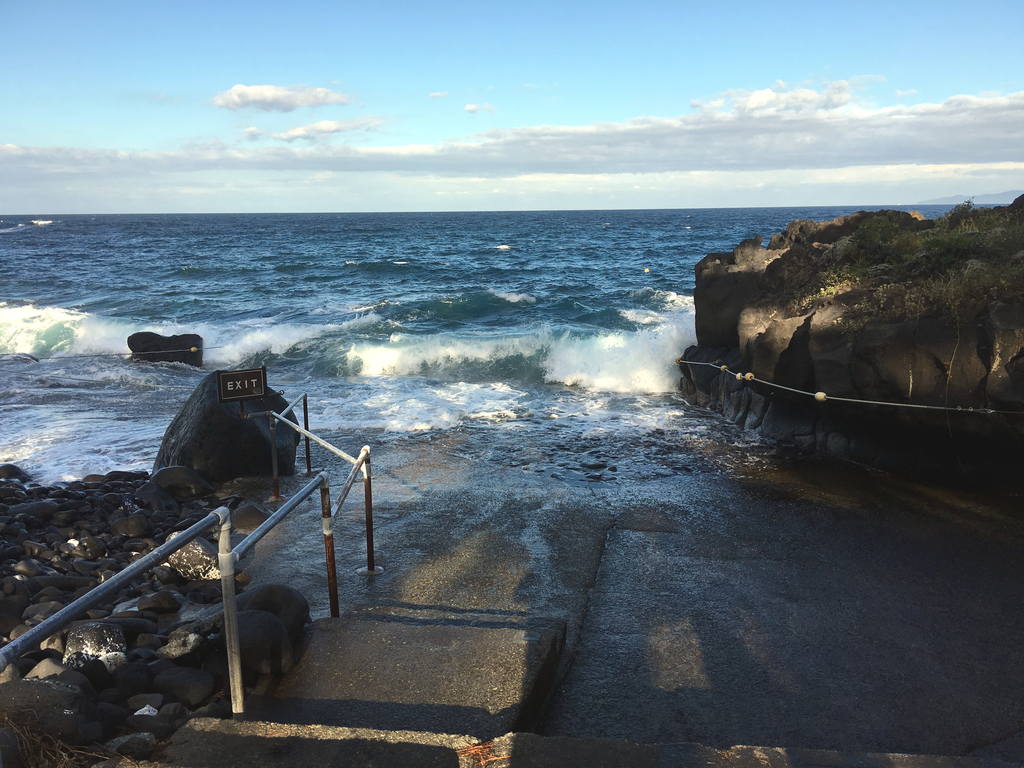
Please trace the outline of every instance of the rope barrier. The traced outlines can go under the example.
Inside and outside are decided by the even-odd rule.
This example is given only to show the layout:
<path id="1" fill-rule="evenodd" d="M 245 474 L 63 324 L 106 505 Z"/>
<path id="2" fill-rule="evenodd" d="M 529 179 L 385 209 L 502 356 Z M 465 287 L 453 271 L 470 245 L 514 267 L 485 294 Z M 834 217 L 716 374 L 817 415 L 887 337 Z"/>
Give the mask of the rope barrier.
<path id="1" fill-rule="evenodd" d="M 0 378 L 10 376 L 32 379 L 46 379 L 58 382 L 69 382 L 104 385 L 120 383 L 120 380 L 111 380 L 87 379 L 42 373 L 16 372 L 12 372 L 4 371 L 0 376 Z M 193 387 L 174 385 L 164 385 L 138 382 L 140 386 L 143 386 L 154 389 L 193 389 Z"/>
<path id="2" fill-rule="evenodd" d="M 688 361 L 680 358 L 677 363 L 695 366 L 705 366 L 718 369 L 722 373 L 733 374 L 738 381 L 755 382 L 774 388 L 813 398 L 818 402 L 832 401 L 877 406 L 884 406 L 963 413 L 984 414 L 1024 415 L 1024 411 L 1018 410 L 1006 410 L 957 406 L 942 406 L 861 399 L 829 395 L 823 391 L 811 392 L 782 385 L 756 377 L 752 372 L 742 373 L 733 371 L 725 364 L 696 361 Z"/>
<path id="3" fill-rule="evenodd" d="M 183 353 L 196 353 L 201 351 L 224 348 L 220 346 L 193 347 L 175 350 L 161 350 L 146 352 L 136 352 L 106 353 L 54 355 L 38 357 L 28 353 L 0 353 L 0 357 L 26 357 L 36 361 L 54 359 L 89 358 L 104 357 L 116 357 L 153 355 Z"/>

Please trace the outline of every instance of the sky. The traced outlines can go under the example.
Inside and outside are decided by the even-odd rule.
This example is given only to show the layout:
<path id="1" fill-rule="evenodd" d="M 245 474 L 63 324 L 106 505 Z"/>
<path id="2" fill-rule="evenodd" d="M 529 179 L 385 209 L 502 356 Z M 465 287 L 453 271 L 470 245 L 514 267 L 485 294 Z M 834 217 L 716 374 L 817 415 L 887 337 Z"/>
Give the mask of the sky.
<path id="1" fill-rule="evenodd" d="M 0 0 L 4 33 L 0 59 L 0 214 L 191 212 L 511 210 L 911 204 L 930 198 L 1024 190 L 1024 2 L 804 2 L 575 2 L 332 2 L 235 0 L 154 2 Z"/>

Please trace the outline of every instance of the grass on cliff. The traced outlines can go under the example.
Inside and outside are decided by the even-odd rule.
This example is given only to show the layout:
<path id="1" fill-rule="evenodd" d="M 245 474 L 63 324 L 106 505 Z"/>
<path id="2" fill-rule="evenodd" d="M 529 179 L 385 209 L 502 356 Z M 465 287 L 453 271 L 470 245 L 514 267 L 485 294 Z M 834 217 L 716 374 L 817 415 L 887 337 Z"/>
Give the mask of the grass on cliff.
<path id="1" fill-rule="evenodd" d="M 865 220 L 851 236 L 837 243 L 826 257 L 826 264 L 800 302 L 804 306 L 857 288 L 869 290 L 847 312 L 848 319 L 911 319 L 941 313 L 958 320 L 965 320 L 994 299 L 1024 298 L 1024 208 L 976 208 L 967 201 L 935 221 L 920 221 L 894 211 L 881 212 Z"/>

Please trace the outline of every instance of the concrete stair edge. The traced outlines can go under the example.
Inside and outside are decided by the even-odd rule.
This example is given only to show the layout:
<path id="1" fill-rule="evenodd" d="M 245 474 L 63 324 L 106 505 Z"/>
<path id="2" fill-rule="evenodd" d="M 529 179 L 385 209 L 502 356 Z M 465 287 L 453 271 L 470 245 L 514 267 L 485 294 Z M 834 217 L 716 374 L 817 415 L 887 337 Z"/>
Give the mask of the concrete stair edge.
<path id="1" fill-rule="evenodd" d="M 158 760 L 147 762 L 121 760 L 110 764 L 119 768 L 234 768 L 344 764 L 353 768 L 365 765 L 400 765 L 404 768 L 579 768 L 1010 768 L 1022 763 L 991 757 L 852 752 L 795 748 L 737 745 L 722 749 L 692 742 L 645 744 L 625 740 L 547 736 L 524 732 L 510 733 L 491 740 L 481 740 L 471 736 L 413 731 L 392 731 L 318 725 L 292 725 L 254 720 L 221 720 L 200 718 L 187 722 L 169 741 Z"/>

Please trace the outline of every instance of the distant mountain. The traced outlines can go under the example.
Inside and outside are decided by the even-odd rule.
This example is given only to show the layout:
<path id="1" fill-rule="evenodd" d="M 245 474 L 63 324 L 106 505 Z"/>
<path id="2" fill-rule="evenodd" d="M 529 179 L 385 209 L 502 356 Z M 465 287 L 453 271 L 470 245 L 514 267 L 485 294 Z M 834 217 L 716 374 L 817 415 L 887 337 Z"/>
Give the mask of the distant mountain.
<path id="1" fill-rule="evenodd" d="M 991 204 L 1002 205 L 1010 203 L 1017 197 L 1024 194 L 1024 190 L 1011 190 L 1000 193 L 991 193 L 976 195 L 955 195 L 923 201 L 915 204 L 920 205 L 955 205 L 970 199 L 976 204 Z"/>

